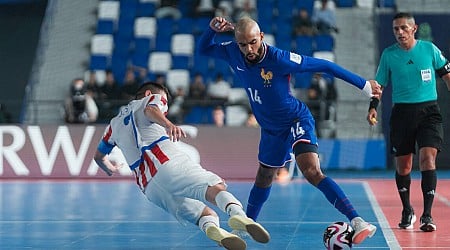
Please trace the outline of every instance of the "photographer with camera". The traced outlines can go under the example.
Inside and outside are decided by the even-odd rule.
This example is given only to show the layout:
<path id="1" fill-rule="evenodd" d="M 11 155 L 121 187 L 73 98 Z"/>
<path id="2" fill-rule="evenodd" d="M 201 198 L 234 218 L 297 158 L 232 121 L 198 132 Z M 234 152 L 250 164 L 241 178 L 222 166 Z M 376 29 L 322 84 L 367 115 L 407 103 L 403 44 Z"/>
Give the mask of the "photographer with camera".
<path id="1" fill-rule="evenodd" d="M 70 89 L 70 92 L 65 101 L 65 121 L 68 123 L 91 123 L 96 121 L 98 116 L 98 109 L 96 104 L 90 92 L 86 90 L 86 88 L 84 80 L 80 78 L 75 78 L 72 82 Z"/>

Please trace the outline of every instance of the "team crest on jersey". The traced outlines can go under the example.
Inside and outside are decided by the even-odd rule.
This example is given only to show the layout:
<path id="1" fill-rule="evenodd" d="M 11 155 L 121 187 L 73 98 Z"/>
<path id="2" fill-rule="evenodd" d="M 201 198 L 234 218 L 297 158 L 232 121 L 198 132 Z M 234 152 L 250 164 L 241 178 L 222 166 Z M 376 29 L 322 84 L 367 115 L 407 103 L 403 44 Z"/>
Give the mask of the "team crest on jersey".
<path id="1" fill-rule="evenodd" d="M 273 75 L 272 71 L 267 71 L 266 73 L 264 68 L 261 68 L 261 72 L 260 74 L 262 78 L 263 80 L 264 78 L 264 87 L 268 87 L 271 86 L 271 81 L 273 77 Z"/>

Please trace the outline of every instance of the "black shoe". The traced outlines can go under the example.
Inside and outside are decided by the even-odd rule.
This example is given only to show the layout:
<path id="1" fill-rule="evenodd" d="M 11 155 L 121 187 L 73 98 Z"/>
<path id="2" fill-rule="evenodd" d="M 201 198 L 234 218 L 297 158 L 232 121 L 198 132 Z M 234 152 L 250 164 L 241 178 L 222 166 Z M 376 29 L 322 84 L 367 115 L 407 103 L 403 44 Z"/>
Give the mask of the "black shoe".
<path id="1" fill-rule="evenodd" d="M 421 216 L 420 221 L 420 230 L 424 231 L 425 232 L 429 232 L 436 231 L 436 225 L 435 225 L 431 216 Z"/>
<path id="2" fill-rule="evenodd" d="M 402 212 L 402 215 L 401 222 L 398 224 L 399 228 L 404 229 L 412 229 L 414 224 L 416 220 L 416 216 L 413 209 L 408 210 L 404 209 Z"/>

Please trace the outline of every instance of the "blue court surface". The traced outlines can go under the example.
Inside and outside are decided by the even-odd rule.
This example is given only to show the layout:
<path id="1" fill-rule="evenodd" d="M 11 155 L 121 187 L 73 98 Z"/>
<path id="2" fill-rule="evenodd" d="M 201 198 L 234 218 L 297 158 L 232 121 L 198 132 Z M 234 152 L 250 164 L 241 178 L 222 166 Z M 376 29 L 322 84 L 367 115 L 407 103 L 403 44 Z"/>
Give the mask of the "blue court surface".
<path id="1" fill-rule="evenodd" d="M 210 240 L 194 225 L 181 225 L 172 217 L 146 200 L 132 180 L 117 180 L 110 182 L 94 180 L 82 181 L 1 181 L 0 186 L 1 209 L 0 214 L 0 249 L 161 249 L 222 249 Z M 346 221 L 345 217 L 334 209 L 326 200 L 321 192 L 301 179 L 297 179 L 286 185 L 274 184 L 271 195 L 260 215 L 259 220 L 271 234 L 271 241 L 266 245 L 247 239 L 248 249 L 323 249 L 322 234 L 327 225 L 335 221 Z M 377 203 L 372 198 L 371 191 L 364 181 L 358 181 L 337 179 L 337 181 L 348 195 L 359 212 L 364 218 L 377 226 L 378 230 L 374 237 L 353 248 L 358 249 L 388 249 L 396 246 L 387 243 L 394 235 L 387 225 Z M 228 182 L 230 191 L 246 205 L 248 194 L 253 182 Z M 221 218 L 222 227 L 229 230 L 227 223 L 228 215 L 215 209 Z"/>

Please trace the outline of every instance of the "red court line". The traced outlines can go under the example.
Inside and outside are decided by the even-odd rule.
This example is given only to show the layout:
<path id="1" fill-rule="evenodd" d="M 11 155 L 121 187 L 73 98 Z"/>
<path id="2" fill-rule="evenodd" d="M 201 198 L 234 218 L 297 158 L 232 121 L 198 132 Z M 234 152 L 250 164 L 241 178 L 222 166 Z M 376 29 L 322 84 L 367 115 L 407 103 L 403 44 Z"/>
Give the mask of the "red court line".
<path id="1" fill-rule="evenodd" d="M 423 209 L 423 203 L 420 180 L 414 179 L 411 184 L 411 202 L 417 216 L 417 220 L 414 225 L 414 229 L 408 230 L 402 230 L 398 229 L 398 224 L 400 220 L 402 208 L 400 199 L 396 187 L 394 179 L 390 180 L 367 180 L 384 214 L 402 249 L 450 249 L 450 238 L 447 230 L 450 226 L 450 180 L 439 180 L 433 205 L 432 215 L 437 227 L 437 231 L 425 233 L 419 229 L 420 219 Z"/>

